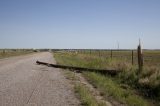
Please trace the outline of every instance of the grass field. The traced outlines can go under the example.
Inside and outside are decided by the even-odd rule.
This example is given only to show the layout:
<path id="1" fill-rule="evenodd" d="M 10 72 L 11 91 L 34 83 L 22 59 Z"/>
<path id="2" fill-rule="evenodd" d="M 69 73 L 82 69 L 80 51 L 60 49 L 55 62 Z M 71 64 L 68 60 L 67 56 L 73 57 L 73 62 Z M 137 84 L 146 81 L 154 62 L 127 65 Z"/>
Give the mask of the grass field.
<path id="1" fill-rule="evenodd" d="M 1 49 L 0 52 L 0 59 L 6 58 L 14 56 L 25 55 L 23 54 L 33 53 L 34 51 L 33 50 L 29 50 L 28 48 L 28 50 L 16 49 L 12 50 L 6 49 Z"/>
<path id="2" fill-rule="evenodd" d="M 146 66 L 159 66 L 160 64 L 160 50 L 143 50 L 144 64 Z M 130 63 L 132 63 L 132 50 L 112 50 L 112 58 L 118 60 Z M 78 51 L 78 53 L 82 54 L 86 54 L 86 55 L 88 54 L 90 56 L 98 56 L 102 58 L 110 58 L 111 56 L 111 50 L 99 50 L 101 51 L 95 50 L 84 50 L 82 51 Z M 133 64 L 136 65 L 137 65 L 137 51 L 135 50 L 133 50 Z"/>
<path id="3" fill-rule="evenodd" d="M 116 52 L 116 51 L 112 52 L 112 59 L 111 59 L 109 51 L 97 51 L 85 51 L 75 52 L 71 51 L 73 52 L 58 52 L 54 54 L 58 63 L 59 64 L 84 67 L 90 68 L 105 69 L 114 69 L 119 70 L 122 72 L 120 74 L 114 77 L 106 76 L 96 73 L 83 73 L 84 77 L 85 77 L 95 86 L 103 93 L 104 97 L 110 96 L 119 101 L 126 104 L 131 105 L 137 106 L 156 105 L 160 105 L 159 101 L 160 99 L 160 70 L 158 65 L 160 62 L 160 58 L 159 60 L 160 55 L 160 51 L 145 51 L 144 54 L 144 68 L 142 72 L 139 72 L 137 66 L 136 62 L 136 58 L 134 58 L 134 65 L 131 64 L 131 52 L 129 51 L 120 51 Z M 134 56 L 136 56 L 136 53 L 134 53 Z"/>

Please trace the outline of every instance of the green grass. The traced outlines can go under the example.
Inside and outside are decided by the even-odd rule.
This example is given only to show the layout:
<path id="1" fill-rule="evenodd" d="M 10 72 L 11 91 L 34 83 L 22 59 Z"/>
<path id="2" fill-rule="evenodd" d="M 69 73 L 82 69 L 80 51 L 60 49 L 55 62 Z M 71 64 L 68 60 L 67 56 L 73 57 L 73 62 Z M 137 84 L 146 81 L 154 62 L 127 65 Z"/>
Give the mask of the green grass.
<path id="1" fill-rule="evenodd" d="M 68 79 L 72 81 L 75 81 L 79 79 L 76 77 L 75 78 L 75 73 L 66 69 L 64 72 L 64 74 L 67 80 Z"/>
<path id="2" fill-rule="evenodd" d="M 143 50 L 144 63 L 146 63 L 143 65 L 148 66 L 154 66 L 159 67 L 160 65 L 160 50 Z M 113 49 L 112 53 L 112 57 L 118 60 L 120 60 L 124 62 L 130 63 L 131 65 L 132 61 L 131 59 L 132 59 L 131 55 L 132 57 L 132 51 L 130 50 L 131 51 L 127 50 L 122 50 L 124 51 L 119 50 L 115 51 Z M 82 53 L 82 51 L 78 53 L 87 55 L 88 54 L 90 56 L 97 56 L 103 58 L 110 58 L 111 56 L 111 51 L 109 50 L 105 50 L 97 51 L 93 50 L 92 49 L 91 54 L 89 50 L 84 50 Z M 135 49 L 133 53 L 134 58 L 133 61 L 134 61 L 134 65 L 137 65 L 137 52 Z"/>
<path id="3" fill-rule="evenodd" d="M 101 69 L 106 69 L 115 68 L 117 67 L 113 65 L 116 63 L 117 63 L 117 64 L 121 62 L 114 59 L 112 59 L 112 62 L 110 58 L 100 58 L 96 56 L 90 56 L 87 54 L 88 55 L 84 54 L 80 54 L 68 53 L 56 53 L 54 54 L 56 59 L 56 57 L 58 57 L 57 62 L 58 63 L 65 65 L 75 66 L 82 67 L 92 68 Z"/>
<path id="4" fill-rule="evenodd" d="M 105 106 L 104 103 L 101 102 L 96 100 L 95 98 L 86 86 L 83 85 L 79 82 L 75 82 L 79 80 L 76 76 L 75 78 L 75 73 L 68 70 L 65 70 L 64 74 L 66 78 L 72 81 L 72 84 L 74 84 L 74 89 L 77 96 L 80 100 L 82 105 L 85 106 Z"/>
<path id="5" fill-rule="evenodd" d="M 33 51 L 31 50 L 0 50 L 0 59 L 11 57 L 16 56 L 23 55 L 31 53 L 33 53 Z"/>
<path id="6" fill-rule="evenodd" d="M 116 81 L 115 81 L 111 78 L 109 76 L 107 77 L 97 73 L 90 72 L 86 72 L 82 74 L 84 75 L 86 79 L 88 79 L 90 83 L 92 83 L 95 87 L 99 89 L 103 95 L 107 98 L 110 97 L 114 98 L 121 103 L 126 104 L 130 106 L 147 106 L 149 105 L 148 102 L 141 97 L 137 95 L 135 95 L 133 91 L 129 89 L 125 88 L 124 90 L 120 85 L 121 84 L 116 83 Z"/>
<path id="7" fill-rule="evenodd" d="M 89 52 L 83 53 L 72 53 L 64 52 L 60 52 L 54 54 L 58 64 L 69 65 L 73 66 L 77 66 L 89 68 L 106 69 L 115 69 L 123 71 L 118 75 L 113 78 L 107 78 L 113 81 L 111 82 L 118 83 L 116 84 L 112 84 L 115 85 L 120 84 L 118 85 L 124 84 L 128 86 L 132 89 L 131 91 L 138 92 L 138 95 L 131 92 L 130 91 L 130 89 L 127 89 L 129 93 L 129 95 L 131 94 L 134 96 L 128 96 L 125 99 L 122 97 L 121 96 L 125 95 L 122 90 L 120 90 L 120 92 L 122 91 L 122 95 L 121 93 L 112 94 L 113 97 L 118 100 L 124 102 L 130 105 L 135 100 L 137 104 L 140 103 L 136 100 L 138 99 L 133 100 L 135 99 L 133 98 L 142 98 L 138 100 L 143 101 L 142 104 L 145 104 L 146 99 L 143 98 L 146 97 L 148 101 L 148 98 L 155 102 L 156 104 L 160 104 L 158 101 L 160 100 L 160 74 L 159 67 L 153 65 L 153 67 L 144 67 L 143 71 L 141 72 L 139 72 L 136 65 L 131 66 L 133 65 L 131 63 L 127 62 L 126 63 L 127 59 L 112 58 L 98 57 L 100 56 L 96 53 L 94 53 L 90 54 Z M 157 51 L 153 53 L 150 51 L 149 50 L 147 55 L 153 55 L 153 57 L 158 56 L 159 51 Z M 121 88 L 116 86 L 115 88 L 121 89 Z M 108 90 L 108 92 L 112 93 L 112 91 Z M 100 74 L 96 74 L 98 78 L 99 75 Z M 101 89 L 104 91 L 105 93 L 105 89 Z M 98 87 L 101 88 L 103 88 L 103 84 L 102 87 Z M 120 98 L 123 98 L 123 99 L 120 100 Z M 155 64 L 153 63 L 151 62 L 151 64 Z M 105 80 L 106 82 L 108 81 L 106 80 Z M 142 96 L 137 96 L 140 95 Z"/>
<path id="8" fill-rule="evenodd" d="M 82 103 L 81 104 L 85 106 L 106 106 L 104 105 L 106 104 L 102 103 L 97 102 L 97 101 L 93 95 L 91 93 L 88 88 L 83 85 L 79 83 L 80 84 L 76 84 L 75 88 L 75 92 L 79 95 L 78 96 L 80 99 Z"/>

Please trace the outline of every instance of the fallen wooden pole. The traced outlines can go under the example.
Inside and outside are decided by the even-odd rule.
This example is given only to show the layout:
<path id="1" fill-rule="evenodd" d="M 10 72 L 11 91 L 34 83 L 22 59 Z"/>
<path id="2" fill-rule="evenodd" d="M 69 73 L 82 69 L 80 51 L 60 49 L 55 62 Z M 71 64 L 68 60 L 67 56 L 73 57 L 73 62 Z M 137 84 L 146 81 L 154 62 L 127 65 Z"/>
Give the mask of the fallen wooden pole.
<path id="1" fill-rule="evenodd" d="M 52 64 L 38 61 L 35 62 L 40 65 L 40 64 L 45 65 L 50 67 L 61 68 L 65 69 L 78 70 L 78 72 L 87 71 L 94 72 L 98 72 L 103 74 L 116 75 L 121 71 L 113 70 L 109 70 L 101 69 L 97 69 L 86 68 L 78 67 L 68 66 L 62 65 Z"/>

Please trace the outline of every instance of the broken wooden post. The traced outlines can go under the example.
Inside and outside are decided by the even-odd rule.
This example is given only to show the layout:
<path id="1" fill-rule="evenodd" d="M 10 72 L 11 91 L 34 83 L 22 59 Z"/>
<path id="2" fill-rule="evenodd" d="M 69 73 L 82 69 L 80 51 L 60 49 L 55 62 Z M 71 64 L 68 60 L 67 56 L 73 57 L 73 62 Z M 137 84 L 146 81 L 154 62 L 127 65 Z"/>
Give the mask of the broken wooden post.
<path id="1" fill-rule="evenodd" d="M 88 68 L 80 67 L 68 66 L 64 65 L 52 64 L 44 62 L 36 61 L 37 64 L 41 65 L 45 65 L 50 67 L 59 68 L 66 69 L 70 69 L 71 71 L 75 71 L 76 69 L 77 72 L 88 71 L 92 72 L 96 72 L 106 75 L 104 74 L 108 74 L 112 76 L 116 75 L 122 71 L 120 71 L 112 69 L 96 69 Z"/>

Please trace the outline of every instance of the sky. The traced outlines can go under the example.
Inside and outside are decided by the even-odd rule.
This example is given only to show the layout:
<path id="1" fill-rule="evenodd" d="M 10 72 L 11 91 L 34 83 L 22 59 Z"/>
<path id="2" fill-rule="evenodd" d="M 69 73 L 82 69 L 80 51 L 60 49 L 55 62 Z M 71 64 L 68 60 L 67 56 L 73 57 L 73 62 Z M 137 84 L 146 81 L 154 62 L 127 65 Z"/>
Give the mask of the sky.
<path id="1" fill-rule="evenodd" d="M 0 48 L 42 48 L 65 49 L 117 49 L 119 44 L 119 49 L 136 49 L 140 38 L 142 43 L 143 48 L 148 49 L 160 49 L 160 0 L 0 0 Z"/>

